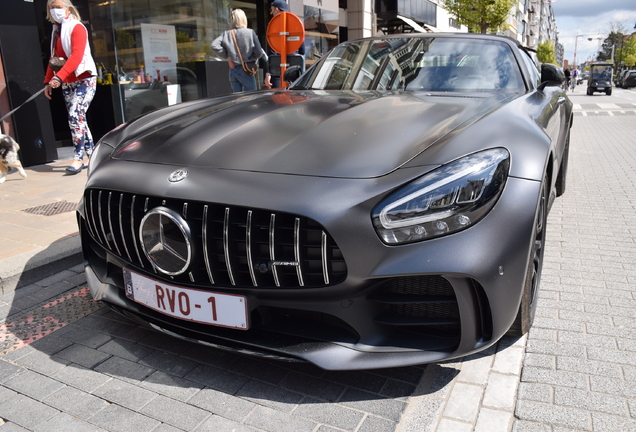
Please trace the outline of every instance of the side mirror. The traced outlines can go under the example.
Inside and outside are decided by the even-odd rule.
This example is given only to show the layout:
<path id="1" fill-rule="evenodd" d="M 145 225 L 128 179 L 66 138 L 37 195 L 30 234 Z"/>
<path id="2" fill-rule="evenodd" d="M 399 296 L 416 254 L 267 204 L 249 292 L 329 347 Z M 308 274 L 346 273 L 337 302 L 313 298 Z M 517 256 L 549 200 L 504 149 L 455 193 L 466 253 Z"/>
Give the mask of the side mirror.
<path id="1" fill-rule="evenodd" d="M 301 75 L 301 68 L 298 66 L 291 66 L 285 70 L 284 77 L 284 81 L 291 84 L 292 83 L 296 81 Z"/>
<path id="2" fill-rule="evenodd" d="M 562 86 L 565 81 L 565 75 L 563 71 L 557 65 L 546 63 L 541 64 L 541 82 L 538 88 L 539 90 L 543 90 L 546 86 Z"/>

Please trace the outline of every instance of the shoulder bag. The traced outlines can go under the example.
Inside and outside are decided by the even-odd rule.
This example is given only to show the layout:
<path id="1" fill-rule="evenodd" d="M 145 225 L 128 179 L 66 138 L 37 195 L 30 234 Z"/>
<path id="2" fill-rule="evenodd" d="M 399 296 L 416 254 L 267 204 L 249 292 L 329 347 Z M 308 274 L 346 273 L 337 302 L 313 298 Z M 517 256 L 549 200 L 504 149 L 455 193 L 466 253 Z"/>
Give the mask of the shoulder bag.
<path id="1" fill-rule="evenodd" d="M 239 57 L 241 61 L 242 66 L 245 72 L 253 76 L 254 74 L 255 76 L 258 71 L 258 67 L 256 62 L 244 62 L 242 56 L 235 34 L 234 29 L 231 30 L 231 31 L 233 39 L 237 49 Z"/>
<path id="2" fill-rule="evenodd" d="M 66 58 L 62 57 L 57 57 L 52 54 L 48 64 L 53 72 L 57 72 L 62 69 L 66 62 Z M 55 46 L 60 36 L 60 29 L 56 30 L 52 46 L 53 46 L 53 51 L 55 51 Z"/>

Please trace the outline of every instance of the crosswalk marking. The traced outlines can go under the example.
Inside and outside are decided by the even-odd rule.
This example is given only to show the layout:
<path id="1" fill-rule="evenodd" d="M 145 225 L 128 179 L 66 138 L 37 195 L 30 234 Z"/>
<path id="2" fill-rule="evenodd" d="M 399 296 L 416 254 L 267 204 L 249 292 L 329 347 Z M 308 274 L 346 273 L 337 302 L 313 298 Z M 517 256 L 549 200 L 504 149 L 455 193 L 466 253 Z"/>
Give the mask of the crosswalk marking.
<path id="1" fill-rule="evenodd" d="M 573 111 L 593 112 L 598 113 L 598 110 L 608 111 L 613 110 L 623 113 L 625 112 L 625 109 L 629 109 L 633 107 L 636 107 L 636 103 L 622 103 L 618 104 L 612 103 L 588 103 L 584 104 L 574 103 L 573 106 Z"/>
<path id="2" fill-rule="evenodd" d="M 597 103 L 598 106 L 602 109 L 608 110 L 617 109 L 621 109 L 621 107 L 615 104 L 611 103 Z"/>

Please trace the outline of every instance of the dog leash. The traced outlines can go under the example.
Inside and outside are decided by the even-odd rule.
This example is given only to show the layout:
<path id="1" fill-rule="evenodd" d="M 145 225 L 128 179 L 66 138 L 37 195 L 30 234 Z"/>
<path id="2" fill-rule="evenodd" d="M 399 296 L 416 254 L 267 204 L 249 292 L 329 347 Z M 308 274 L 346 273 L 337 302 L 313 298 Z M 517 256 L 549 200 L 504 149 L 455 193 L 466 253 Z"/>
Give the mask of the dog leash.
<path id="1" fill-rule="evenodd" d="M 36 93 L 34 94 L 19 106 L 0 118 L 0 122 L 1 122 L 10 116 L 26 104 L 38 96 L 44 91 L 46 87 L 44 87 Z"/>

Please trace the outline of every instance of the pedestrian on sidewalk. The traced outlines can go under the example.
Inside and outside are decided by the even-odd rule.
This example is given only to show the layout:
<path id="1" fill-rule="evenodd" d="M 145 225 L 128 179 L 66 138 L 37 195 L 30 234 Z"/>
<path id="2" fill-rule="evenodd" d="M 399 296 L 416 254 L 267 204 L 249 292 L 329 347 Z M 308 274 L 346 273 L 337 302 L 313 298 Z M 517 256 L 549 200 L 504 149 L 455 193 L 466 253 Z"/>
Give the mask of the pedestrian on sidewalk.
<path id="1" fill-rule="evenodd" d="M 70 0 L 47 0 L 47 18 L 53 25 L 51 48 L 51 59 L 47 68 L 44 82 L 47 84 L 44 93 L 48 99 L 52 99 L 52 89 L 61 87 L 68 114 L 68 120 L 74 147 L 74 159 L 72 163 L 66 170 L 69 174 L 77 174 L 88 165 L 84 163 L 84 156 L 90 158 L 94 147 L 92 136 L 86 120 L 86 112 L 95 94 L 96 88 L 96 66 L 91 54 L 87 30 L 81 22 L 80 14 Z"/>
<path id="2" fill-rule="evenodd" d="M 571 72 L 571 89 L 573 92 L 577 84 L 577 80 L 580 73 L 578 69 L 578 68 L 575 67 Z"/>
<path id="3" fill-rule="evenodd" d="M 244 11 L 240 9 L 234 9 L 231 14 L 232 20 L 232 29 L 226 31 L 212 42 L 211 49 L 220 57 L 228 60 L 230 70 L 229 75 L 230 82 L 233 92 L 251 91 L 256 90 L 256 80 L 255 75 L 258 68 L 258 60 L 264 54 L 258 38 L 255 32 L 247 27 L 247 19 Z M 246 66 L 251 71 L 245 70 Z"/>

